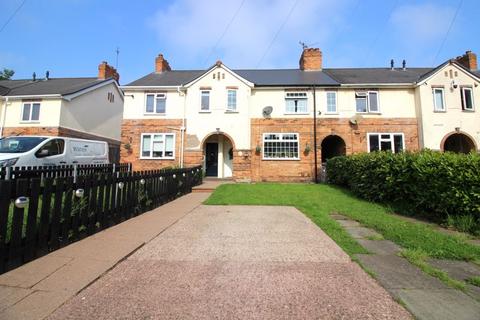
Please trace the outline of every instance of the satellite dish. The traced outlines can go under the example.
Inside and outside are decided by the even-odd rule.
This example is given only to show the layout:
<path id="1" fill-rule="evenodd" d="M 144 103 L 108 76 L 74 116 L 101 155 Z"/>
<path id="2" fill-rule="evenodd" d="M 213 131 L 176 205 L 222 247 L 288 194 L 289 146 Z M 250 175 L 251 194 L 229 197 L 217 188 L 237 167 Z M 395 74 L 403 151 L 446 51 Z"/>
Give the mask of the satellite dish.
<path id="1" fill-rule="evenodd" d="M 273 107 L 271 106 L 267 106 L 263 108 L 262 113 L 264 118 L 266 118 L 270 117 L 270 116 L 273 111 Z"/>
<path id="2" fill-rule="evenodd" d="M 363 117 L 364 116 L 356 114 L 358 115 L 355 115 L 349 119 L 349 122 L 353 125 L 358 125 L 361 121 L 362 119 L 363 121 Z"/>

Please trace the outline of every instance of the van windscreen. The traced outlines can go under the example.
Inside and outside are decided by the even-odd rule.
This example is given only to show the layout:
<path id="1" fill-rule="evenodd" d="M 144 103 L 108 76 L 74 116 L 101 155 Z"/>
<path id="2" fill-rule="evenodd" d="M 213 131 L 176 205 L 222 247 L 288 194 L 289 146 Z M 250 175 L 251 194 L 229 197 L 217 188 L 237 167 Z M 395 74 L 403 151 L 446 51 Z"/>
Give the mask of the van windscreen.
<path id="1" fill-rule="evenodd" d="M 21 153 L 29 151 L 39 145 L 43 141 L 48 138 L 42 137 L 8 137 L 0 139 L 0 153 Z"/>

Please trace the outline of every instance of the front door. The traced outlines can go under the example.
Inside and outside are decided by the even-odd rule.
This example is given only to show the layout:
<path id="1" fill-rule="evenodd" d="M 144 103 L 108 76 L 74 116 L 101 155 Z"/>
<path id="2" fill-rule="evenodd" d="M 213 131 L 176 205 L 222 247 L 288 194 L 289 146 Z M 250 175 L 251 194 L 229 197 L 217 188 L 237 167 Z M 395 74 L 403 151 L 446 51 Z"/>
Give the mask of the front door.
<path id="1" fill-rule="evenodd" d="M 206 161 L 205 166 L 206 164 L 206 176 L 212 176 L 217 177 L 218 175 L 218 143 L 206 143 L 206 148 L 205 153 Z"/>

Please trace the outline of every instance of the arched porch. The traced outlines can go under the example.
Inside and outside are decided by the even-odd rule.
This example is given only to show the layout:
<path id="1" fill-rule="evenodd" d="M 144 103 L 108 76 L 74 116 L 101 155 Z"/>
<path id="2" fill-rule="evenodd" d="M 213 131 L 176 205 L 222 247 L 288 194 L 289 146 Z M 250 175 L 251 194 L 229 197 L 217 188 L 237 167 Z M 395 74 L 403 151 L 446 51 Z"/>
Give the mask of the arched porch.
<path id="1" fill-rule="evenodd" d="M 232 139 L 227 134 L 219 132 L 221 133 L 213 133 L 207 136 L 202 143 L 203 159 L 203 165 L 206 177 L 227 178 L 231 178 L 233 175 L 233 165 L 234 149 L 235 147 Z"/>

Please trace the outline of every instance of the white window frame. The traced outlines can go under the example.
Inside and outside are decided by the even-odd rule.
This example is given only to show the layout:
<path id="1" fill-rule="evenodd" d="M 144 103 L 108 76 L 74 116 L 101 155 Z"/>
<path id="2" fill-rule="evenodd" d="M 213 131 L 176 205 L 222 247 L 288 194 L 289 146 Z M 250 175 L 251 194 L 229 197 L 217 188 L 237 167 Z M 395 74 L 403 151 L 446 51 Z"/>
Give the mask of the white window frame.
<path id="1" fill-rule="evenodd" d="M 379 140 L 379 151 L 382 151 L 381 146 L 381 142 L 389 141 L 391 143 L 392 149 L 394 149 L 394 136 L 397 135 L 401 135 L 402 137 L 402 146 L 403 144 L 402 152 L 406 151 L 405 138 L 405 137 L 404 133 L 400 132 L 392 132 L 394 133 L 388 132 L 371 132 L 367 133 L 367 152 L 369 153 L 373 151 L 370 151 L 370 136 L 375 135 L 377 135 Z M 389 135 L 391 136 L 387 139 L 382 138 L 381 135 Z M 399 153 L 394 150 L 390 150 L 394 153 Z"/>
<path id="2" fill-rule="evenodd" d="M 442 87 L 433 87 L 432 90 L 433 101 L 434 107 L 434 112 L 445 112 L 446 110 L 445 91 L 446 90 Z M 442 99 L 443 105 L 441 109 L 437 108 L 436 97 L 436 92 L 437 90 L 441 91 L 442 95 Z"/>
<path id="3" fill-rule="evenodd" d="M 462 111 L 474 111 L 475 109 L 475 105 L 473 92 L 473 88 L 471 87 L 461 87 L 461 91 L 462 107 Z M 466 100 L 465 91 L 470 91 L 471 98 L 472 104 L 472 108 L 467 108 L 466 105 Z"/>
<path id="4" fill-rule="evenodd" d="M 380 98 L 379 91 L 377 90 L 367 90 L 361 91 L 363 90 L 357 90 L 359 91 L 355 91 L 355 111 L 356 113 L 367 114 L 367 113 L 374 114 L 379 114 L 381 113 L 380 102 Z M 365 112 L 361 111 L 358 111 L 357 108 L 356 102 L 358 93 L 363 93 L 367 96 L 365 96 L 366 102 L 366 110 Z M 370 94 L 373 94 L 371 93 L 376 94 L 377 98 L 377 109 L 376 111 L 372 111 L 370 107 Z"/>
<path id="5" fill-rule="evenodd" d="M 274 161 L 279 160 L 283 161 L 288 160 L 295 161 L 300 160 L 300 151 L 301 153 L 300 146 L 300 137 L 299 133 L 289 132 L 280 132 L 282 133 L 276 132 L 269 132 L 267 133 L 263 133 L 262 138 L 262 159 L 271 161 L 272 160 Z M 294 158 L 275 158 L 265 157 L 265 138 L 267 135 L 271 135 L 273 134 L 282 136 L 280 140 L 268 140 L 266 141 L 280 142 L 284 141 L 291 142 L 297 142 L 298 149 L 297 152 L 298 156 Z M 286 135 L 292 135 L 292 134 L 296 135 L 297 139 L 295 140 L 283 140 L 283 136 Z"/>
<path id="6" fill-rule="evenodd" d="M 199 101 L 200 99 L 199 107 L 200 113 L 210 113 L 211 111 L 211 89 L 202 89 L 200 90 L 200 94 Z M 204 92 L 208 92 L 209 100 L 209 104 L 208 109 L 202 109 L 202 100 L 203 94 Z"/>
<path id="7" fill-rule="evenodd" d="M 284 114 L 291 115 L 308 115 L 309 113 L 308 95 L 307 92 L 303 91 L 287 91 L 289 92 L 285 92 L 285 105 Z M 305 100 L 306 102 L 306 109 L 305 111 L 297 112 L 292 112 L 287 110 L 287 101 L 290 100 Z M 303 96 L 292 96 L 296 94 L 300 94 Z"/>
<path id="8" fill-rule="evenodd" d="M 326 91 L 326 114 L 338 114 L 338 96 L 337 91 Z M 330 94 L 334 94 L 335 96 L 335 111 L 329 111 L 328 108 L 328 95 Z"/>
<path id="9" fill-rule="evenodd" d="M 229 112 L 237 112 L 238 102 L 238 89 L 230 88 L 227 89 L 226 104 L 226 111 Z M 235 92 L 235 106 L 232 108 L 229 104 L 229 92 L 231 91 Z"/>
<path id="10" fill-rule="evenodd" d="M 149 115 L 164 115 L 166 114 L 167 104 L 167 94 L 165 93 L 147 93 L 146 92 L 145 97 L 144 114 Z M 162 112 L 157 112 L 157 98 L 163 96 L 163 98 L 165 101 L 165 112 L 161 113 Z M 153 111 L 151 112 L 147 111 L 147 106 L 148 96 L 153 96 Z"/>
<path id="11" fill-rule="evenodd" d="M 24 101 L 23 103 L 22 101 L 22 106 L 20 122 L 25 123 L 36 123 L 40 122 L 41 103 L 37 101 Z M 33 110 L 33 106 L 34 104 L 38 104 L 39 106 L 38 119 L 32 119 Z M 30 109 L 29 113 L 28 118 L 27 120 L 24 120 L 25 106 L 25 105 L 29 104 L 30 105 Z"/>
<path id="12" fill-rule="evenodd" d="M 174 133 L 152 132 L 154 133 L 142 133 L 140 139 L 140 159 L 144 159 L 163 160 L 161 159 L 173 160 L 175 159 L 176 139 L 176 134 Z M 153 157 L 153 145 L 154 139 L 152 138 L 156 135 L 162 135 L 163 137 L 163 156 L 161 157 Z M 173 136 L 173 152 L 172 156 L 167 157 L 166 155 L 165 157 L 166 145 L 166 136 Z M 150 142 L 150 156 L 143 156 L 143 146 L 144 136 L 149 136 L 151 137 Z"/>

